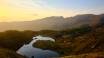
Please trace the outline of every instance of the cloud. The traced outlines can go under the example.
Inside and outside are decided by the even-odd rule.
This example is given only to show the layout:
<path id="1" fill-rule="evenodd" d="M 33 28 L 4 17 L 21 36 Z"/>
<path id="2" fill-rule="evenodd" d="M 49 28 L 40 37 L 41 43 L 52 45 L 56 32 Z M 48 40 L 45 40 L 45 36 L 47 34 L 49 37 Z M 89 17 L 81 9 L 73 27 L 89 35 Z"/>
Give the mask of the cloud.
<path id="1" fill-rule="evenodd" d="M 45 5 L 45 3 L 41 0 L 5 0 L 5 3 L 12 7 L 25 8 L 32 9 L 36 8 L 34 9 L 39 9 L 44 7 Z"/>
<path id="2" fill-rule="evenodd" d="M 73 11 L 68 9 L 69 10 L 58 8 L 52 7 L 48 4 L 45 2 L 48 0 L 0 0 L 0 17 L 2 17 L 2 20 L 4 16 L 5 18 L 5 20 L 12 21 L 22 21 L 38 19 L 51 16 L 69 16 L 73 15 Z"/>

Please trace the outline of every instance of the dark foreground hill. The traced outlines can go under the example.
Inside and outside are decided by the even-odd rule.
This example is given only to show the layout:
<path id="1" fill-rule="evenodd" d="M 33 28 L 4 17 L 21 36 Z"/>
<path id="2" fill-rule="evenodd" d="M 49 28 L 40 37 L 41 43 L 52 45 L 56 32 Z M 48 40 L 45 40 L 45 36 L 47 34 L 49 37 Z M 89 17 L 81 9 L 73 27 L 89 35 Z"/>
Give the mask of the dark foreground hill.
<path id="1" fill-rule="evenodd" d="M 98 52 L 96 53 L 89 53 L 78 55 L 73 55 L 62 57 L 59 58 L 104 58 L 104 52 Z"/>
<path id="2" fill-rule="evenodd" d="M 16 52 L 6 49 L 2 48 L 0 48 L 0 58 L 26 58 L 22 56 L 17 54 Z"/>

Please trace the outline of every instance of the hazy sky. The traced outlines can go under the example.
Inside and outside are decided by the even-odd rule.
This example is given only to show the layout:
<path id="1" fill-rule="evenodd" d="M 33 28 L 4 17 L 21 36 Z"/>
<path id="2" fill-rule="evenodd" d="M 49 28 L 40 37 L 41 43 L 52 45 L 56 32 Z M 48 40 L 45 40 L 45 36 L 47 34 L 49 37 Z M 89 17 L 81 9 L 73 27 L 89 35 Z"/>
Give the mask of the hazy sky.
<path id="1" fill-rule="evenodd" d="M 89 13 L 94 14 L 100 14 L 104 13 L 104 0 L 0 0 L 0 21 L 26 21 L 42 18 L 52 16 L 61 16 L 68 17 L 73 16 L 79 14 L 91 14 Z"/>

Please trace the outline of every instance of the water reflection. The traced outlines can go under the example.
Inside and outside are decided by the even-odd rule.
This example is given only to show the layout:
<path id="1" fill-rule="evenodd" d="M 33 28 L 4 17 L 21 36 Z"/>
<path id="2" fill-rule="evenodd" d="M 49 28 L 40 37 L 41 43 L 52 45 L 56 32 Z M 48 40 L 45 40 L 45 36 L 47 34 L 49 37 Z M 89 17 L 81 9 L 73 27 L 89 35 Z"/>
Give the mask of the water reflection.
<path id="1" fill-rule="evenodd" d="M 36 41 L 41 40 L 46 40 L 55 41 L 55 40 L 49 37 L 36 36 L 38 37 L 33 37 L 33 40 L 28 44 L 22 46 L 17 52 L 19 54 L 25 56 L 29 58 L 47 58 L 58 57 L 60 55 L 58 53 L 50 50 L 44 50 L 37 48 L 36 48 L 32 46 Z M 35 38 L 35 39 L 34 40 L 34 38 Z"/>

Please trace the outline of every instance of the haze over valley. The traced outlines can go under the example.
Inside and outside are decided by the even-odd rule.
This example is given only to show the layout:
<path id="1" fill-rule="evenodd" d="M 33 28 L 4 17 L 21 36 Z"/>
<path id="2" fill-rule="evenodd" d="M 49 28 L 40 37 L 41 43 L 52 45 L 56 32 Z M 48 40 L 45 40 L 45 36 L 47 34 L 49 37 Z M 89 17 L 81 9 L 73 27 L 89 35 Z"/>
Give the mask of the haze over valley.
<path id="1" fill-rule="evenodd" d="M 44 30 L 64 30 L 68 29 L 75 28 L 85 25 L 92 25 L 94 22 L 95 25 L 99 23 L 102 23 L 103 22 L 102 19 L 104 16 L 103 14 L 99 15 L 89 14 L 81 14 L 83 15 L 78 15 L 71 17 L 64 18 L 63 16 L 56 16 L 48 17 L 36 20 L 28 21 L 14 22 L 0 22 L 0 26 L 3 26 L 1 27 L 0 27 L 0 31 L 13 30 L 17 30 L 21 31 L 26 30 L 31 30 L 35 31 Z M 97 19 L 94 18 L 98 17 L 97 18 Z"/>

